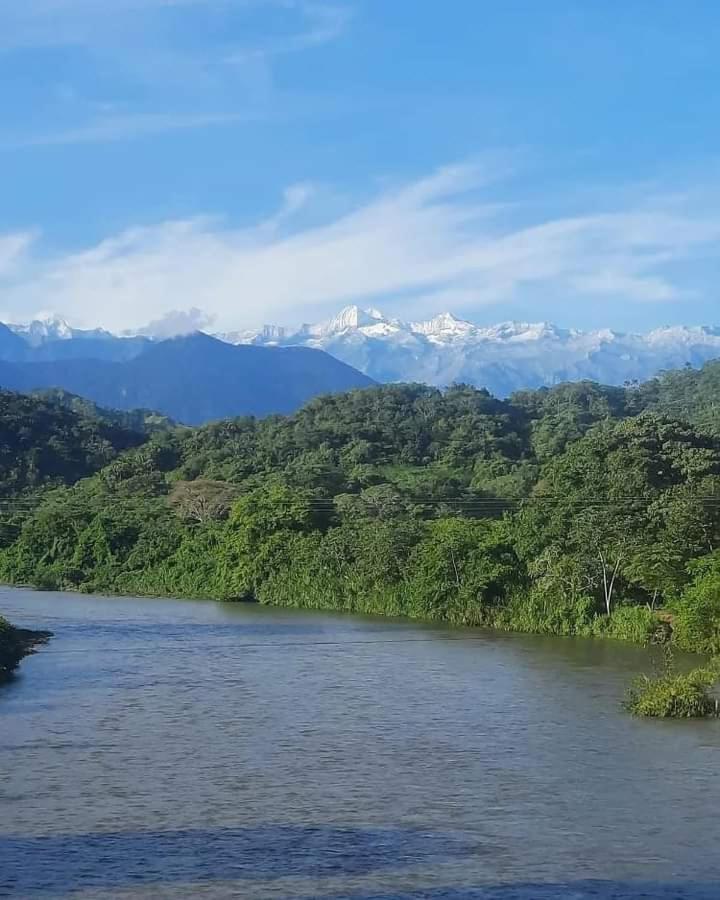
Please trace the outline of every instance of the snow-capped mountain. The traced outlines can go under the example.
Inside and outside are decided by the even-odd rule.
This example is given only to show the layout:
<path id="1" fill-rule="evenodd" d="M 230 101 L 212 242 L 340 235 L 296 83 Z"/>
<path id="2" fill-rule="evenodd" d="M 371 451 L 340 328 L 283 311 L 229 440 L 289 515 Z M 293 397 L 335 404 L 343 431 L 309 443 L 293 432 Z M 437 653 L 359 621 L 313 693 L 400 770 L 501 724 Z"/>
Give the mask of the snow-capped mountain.
<path id="1" fill-rule="evenodd" d="M 9 329 L 24 339 L 29 346 L 36 348 L 53 341 L 80 339 L 112 339 L 114 335 L 103 329 L 82 330 L 74 328 L 63 318 L 51 313 L 40 313 L 33 321 L 23 324 L 8 324 Z"/>
<path id="2" fill-rule="evenodd" d="M 0 323 L 0 361 L 47 362 L 74 359 L 93 359 L 111 361 L 129 360 L 142 352 L 150 342 L 149 338 L 138 336 L 118 336 L 103 328 L 87 329 L 74 328 L 62 317 L 52 314 L 39 314 L 32 322 L 21 324 L 10 324 Z"/>
<path id="3" fill-rule="evenodd" d="M 504 322 L 484 328 L 446 312 L 423 321 L 405 321 L 384 315 L 380 310 L 349 306 L 325 322 L 304 325 L 297 329 L 268 324 L 261 329 L 216 335 L 227 343 L 266 346 L 302 346 L 323 350 L 379 382 L 414 381 L 440 386 L 463 381 L 489 390 L 500 397 L 517 390 L 583 379 L 619 385 L 629 380 L 646 380 L 664 369 L 701 365 L 712 358 L 720 358 L 720 327 L 678 326 L 657 329 L 643 334 L 621 333 L 607 329 L 588 331 L 561 328 L 548 323 Z M 0 359 L 33 362 L 75 359 L 131 360 L 155 343 L 147 336 L 117 336 L 103 329 L 77 330 L 58 316 L 43 316 L 26 325 L 10 325 L 0 336 Z"/>
<path id="4" fill-rule="evenodd" d="M 625 334 L 606 329 L 594 331 L 562 329 L 548 323 L 505 322 L 485 328 L 444 313 L 425 321 L 407 322 L 385 316 L 380 311 L 349 306 L 328 321 L 294 330 L 276 326 L 266 326 L 260 330 L 218 335 L 222 339 L 235 344 L 298 345 L 322 349 L 379 381 L 416 381 L 442 386 L 461 381 L 483 387 L 501 396 L 516 390 L 554 384 L 562 381 L 588 379 L 610 384 L 621 384 L 629 380 L 646 380 L 664 369 L 701 364 L 720 355 L 720 328 L 679 326 L 657 329 L 644 334 Z"/>

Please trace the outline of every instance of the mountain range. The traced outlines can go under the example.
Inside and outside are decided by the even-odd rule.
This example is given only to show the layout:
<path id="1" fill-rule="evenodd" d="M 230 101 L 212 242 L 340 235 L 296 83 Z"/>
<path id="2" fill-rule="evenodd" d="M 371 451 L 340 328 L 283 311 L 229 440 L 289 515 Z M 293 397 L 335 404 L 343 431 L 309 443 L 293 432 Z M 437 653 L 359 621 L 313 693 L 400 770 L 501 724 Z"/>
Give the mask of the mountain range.
<path id="1" fill-rule="evenodd" d="M 442 387 L 459 381 L 486 388 L 501 398 L 521 389 L 548 386 L 564 381 L 591 380 L 613 385 L 646 380 L 665 369 L 700 365 L 720 356 L 720 327 L 684 326 L 660 328 L 640 335 L 606 330 L 563 329 L 548 323 L 506 322 L 484 328 L 446 312 L 424 321 L 403 321 L 370 309 L 348 306 L 327 322 L 292 329 L 275 326 L 211 336 L 200 333 L 163 341 L 144 334 L 118 336 L 104 329 L 78 330 L 52 315 L 24 325 L 0 325 L 0 386 L 23 391 L 59 387 L 102 405 L 122 409 L 145 407 L 189 425 L 227 416 L 290 412 L 315 395 L 381 382 L 420 382 Z"/>
<path id="2" fill-rule="evenodd" d="M 380 382 L 415 381 L 442 387 L 459 381 L 488 389 L 497 396 L 506 396 L 516 390 L 585 379 L 616 385 L 631 381 L 649 379 L 662 370 L 690 365 L 695 367 L 720 356 L 720 327 L 664 327 L 641 334 L 623 333 L 607 329 L 592 331 L 564 329 L 548 323 L 505 322 L 484 328 L 445 312 L 426 321 L 408 322 L 383 315 L 379 310 L 348 306 L 330 320 L 317 325 L 305 325 L 295 331 L 271 325 L 260 330 L 229 333 L 220 336 L 231 343 L 264 346 L 303 346 L 322 349 Z"/>

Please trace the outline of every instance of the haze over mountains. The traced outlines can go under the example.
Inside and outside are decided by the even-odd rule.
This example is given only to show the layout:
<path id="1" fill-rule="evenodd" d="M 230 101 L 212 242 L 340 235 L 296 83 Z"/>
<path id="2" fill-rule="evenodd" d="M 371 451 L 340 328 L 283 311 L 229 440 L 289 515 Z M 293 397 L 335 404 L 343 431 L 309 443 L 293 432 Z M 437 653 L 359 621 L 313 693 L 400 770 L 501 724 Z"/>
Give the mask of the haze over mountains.
<path id="1" fill-rule="evenodd" d="M 460 381 L 484 388 L 501 397 L 521 389 L 585 379 L 610 384 L 649 379 L 664 369 L 700 365 L 720 356 L 720 327 L 663 327 L 643 334 L 563 329 L 548 323 L 506 322 L 484 328 L 445 312 L 425 321 L 408 322 L 386 316 L 377 310 L 348 306 L 328 321 L 294 330 L 277 326 L 210 336 L 198 332 L 166 341 L 144 334 L 117 336 L 104 329 L 78 330 L 52 315 L 24 325 L 0 325 L 0 386 L 20 390 L 59 387 L 116 409 L 149 408 L 190 424 L 228 416 L 292 411 L 313 396 L 381 382 L 422 382 L 441 387 Z"/>

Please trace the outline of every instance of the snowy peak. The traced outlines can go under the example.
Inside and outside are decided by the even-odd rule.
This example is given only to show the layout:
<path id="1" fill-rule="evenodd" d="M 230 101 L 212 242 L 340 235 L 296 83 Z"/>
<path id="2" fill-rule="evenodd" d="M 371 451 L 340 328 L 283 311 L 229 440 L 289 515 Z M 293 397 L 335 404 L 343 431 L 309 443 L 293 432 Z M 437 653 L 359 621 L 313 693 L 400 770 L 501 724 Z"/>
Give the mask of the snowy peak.
<path id="1" fill-rule="evenodd" d="M 607 329 L 588 331 L 560 328 L 548 322 L 505 321 L 491 326 L 479 326 L 445 312 L 423 321 L 407 322 L 387 317 L 376 309 L 363 309 L 353 304 L 322 324 L 303 326 L 299 331 L 267 326 L 264 330 L 224 337 L 234 343 L 301 345 L 323 349 L 378 381 L 418 381 L 442 387 L 458 381 L 485 387 L 502 396 L 515 390 L 584 379 L 613 384 L 650 378 L 661 370 L 689 364 L 697 366 L 720 355 L 720 328 L 680 326 L 656 329 L 646 334 L 625 334 Z"/>
<path id="2" fill-rule="evenodd" d="M 58 340 L 67 340 L 73 338 L 73 330 L 66 320 L 61 317 L 48 313 L 40 313 L 35 319 L 28 323 L 9 326 L 15 333 L 24 338 L 30 346 L 37 347 L 49 341 Z"/>
<path id="3" fill-rule="evenodd" d="M 351 330 L 355 330 L 365 327 L 387 322 L 383 314 L 376 309 L 370 309 L 364 310 L 355 305 L 351 305 L 344 308 L 335 316 L 326 322 L 318 325 L 308 327 L 308 333 L 315 335 L 335 335 Z"/>
<path id="4" fill-rule="evenodd" d="M 705 344 L 709 343 L 713 344 L 720 340 L 720 327 L 697 326 L 693 327 L 683 326 L 667 326 L 652 330 L 645 337 L 649 343 L 658 344 L 676 344 L 686 345 L 698 343 Z"/>
<path id="5" fill-rule="evenodd" d="M 413 333 L 425 335 L 446 336 L 453 336 L 457 335 L 462 336 L 471 334 L 477 332 L 477 327 L 466 321 L 459 319 L 449 312 L 445 312 L 425 321 L 410 323 L 409 328 Z"/>
<path id="6" fill-rule="evenodd" d="M 114 337 L 109 332 L 102 329 L 84 330 L 75 329 L 61 316 L 51 313 L 40 313 L 29 323 L 7 325 L 11 330 L 24 339 L 30 347 L 36 348 L 53 341 L 66 341 L 74 339 L 93 338 L 110 338 Z"/>

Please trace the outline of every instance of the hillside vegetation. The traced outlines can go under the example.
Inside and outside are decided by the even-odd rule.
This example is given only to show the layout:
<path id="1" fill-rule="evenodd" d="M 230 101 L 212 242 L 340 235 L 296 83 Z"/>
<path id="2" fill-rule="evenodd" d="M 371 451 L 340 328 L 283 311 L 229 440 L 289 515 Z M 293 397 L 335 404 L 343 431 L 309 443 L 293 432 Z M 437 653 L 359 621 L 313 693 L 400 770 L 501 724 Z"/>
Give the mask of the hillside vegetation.
<path id="1" fill-rule="evenodd" d="M 147 439 L 145 435 L 109 418 L 102 417 L 99 410 L 79 407 L 71 408 L 64 402 L 52 397 L 29 397 L 0 390 L 0 498 L 15 497 L 43 486 L 73 483 L 101 469 L 123 451 L 139 446 Z"/>
<path id="2" fill-rule="evenodd" d="M 223 421 L 197 429 L 165 429 L 148 437 L 120 431 L 129 447 L 120 454 L 121 437 L 91 454 L 87 429 L 110 428 L 43 401 L 6 397 L 1 419 L 19 459 L 4 482 L 6 522 L 0 554 L 0 578 L 9 582 L 76 590 L 256 600 L 265 603 L 389 614 L 546 633 L 607 635 L 641 641 L 671 637 L 678 647 L 712 653 L 720 650 L 720 362 L 700 371 L 671 372 L 645 385 L 613 389 L 585 382 L 519 393 L 504 401 L 463 385 L 442 391 L 418 385 L 381 386 L 315 399 L 293 416 Z M 38 462 L 38 434 L 55 455 Z M 33 487 L 50 483 L 56 487 L 32 493 Z M 16 421 L 22 410 L 28 435 Z"/>

